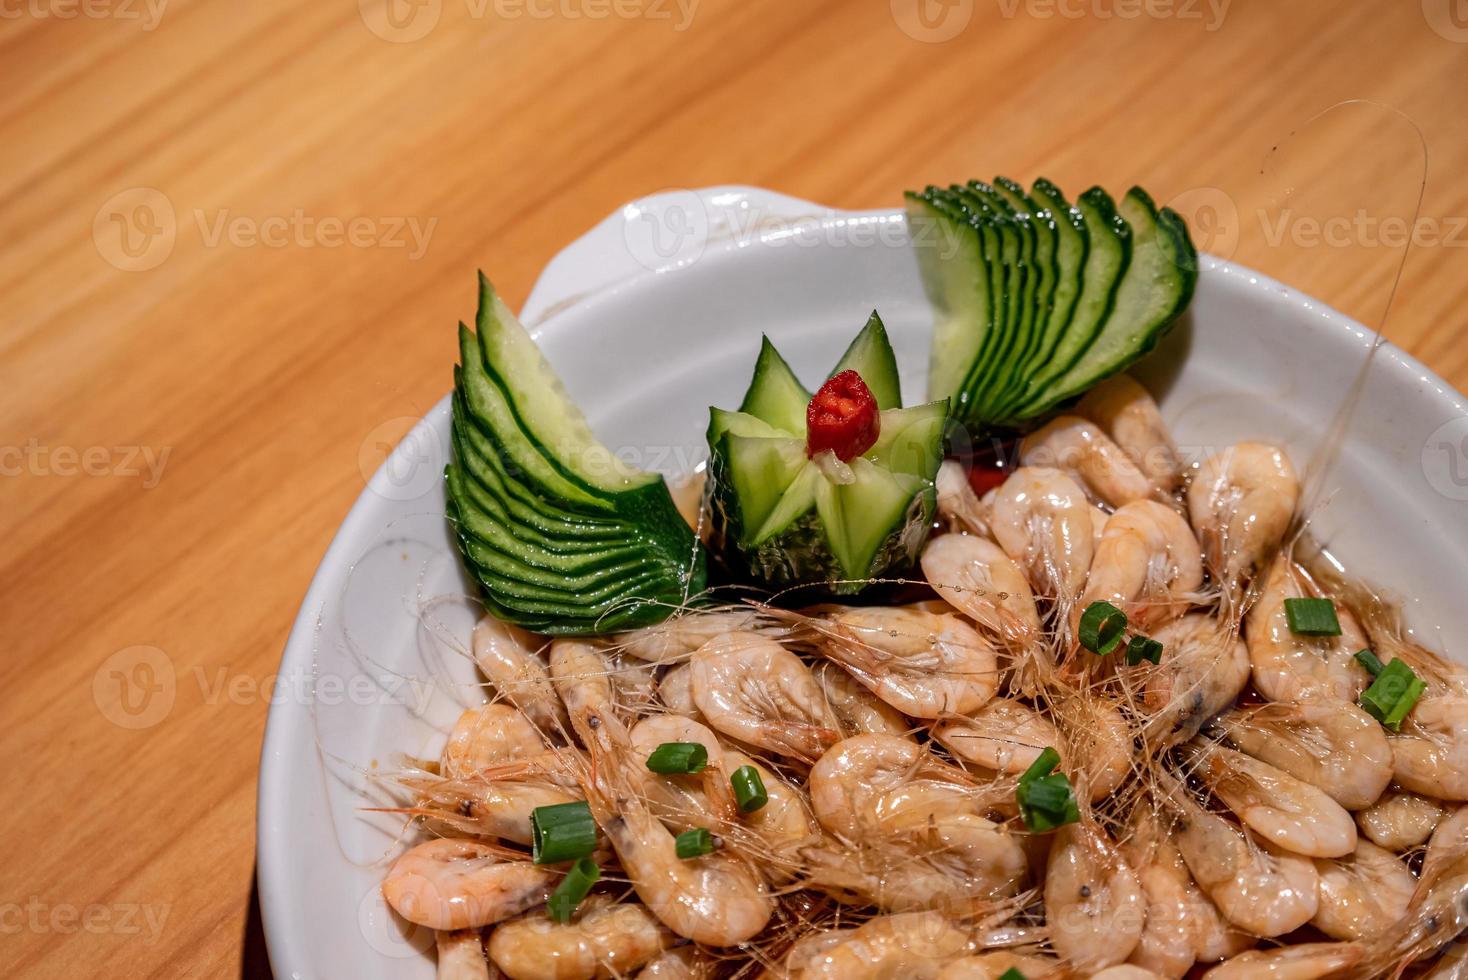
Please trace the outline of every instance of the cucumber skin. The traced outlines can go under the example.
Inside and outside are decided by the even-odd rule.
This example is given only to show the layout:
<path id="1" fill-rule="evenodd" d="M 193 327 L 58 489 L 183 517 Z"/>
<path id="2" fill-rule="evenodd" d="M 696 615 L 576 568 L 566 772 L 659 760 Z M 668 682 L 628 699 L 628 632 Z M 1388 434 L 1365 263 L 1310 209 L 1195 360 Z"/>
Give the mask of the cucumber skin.
<path id="1" fill-rule="evenodd" d="M 870 584 L 866 579 L 900 576 L 913 568 L 929 534 L 936 506 L 936 489 L 931 484 L 915 495 L 903 524 L 894 529 L 875 553 L 865 577 L 851 580 L 831 549 L 815 505 L 784 530 L 752 549 L 739 545 L 744 533 L 728 472 L 728 464 L 722 440 L 711 451 L 709 470 L 712 529 L 710 544 L 730 578 L 740 582 L 775 588 L 805 586 L 830 596 L 850 596 L 865 590 Z"/>

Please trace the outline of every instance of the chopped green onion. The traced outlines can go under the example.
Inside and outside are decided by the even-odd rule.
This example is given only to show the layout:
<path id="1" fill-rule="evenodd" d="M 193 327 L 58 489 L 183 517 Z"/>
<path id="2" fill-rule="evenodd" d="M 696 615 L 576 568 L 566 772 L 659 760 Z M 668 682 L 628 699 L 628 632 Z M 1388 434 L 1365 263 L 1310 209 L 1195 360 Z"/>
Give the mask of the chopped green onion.
<path id="1" fill-rule="evenodd" d="M 593 886 L 600 878 L 600 870 L 596 863 L 588 857 L 583 857 L 573 865 L 547 901 L 547 909 L 550 919 L 563 924 L 569 922 L 576 909 L 586 897 Z"/>
<path id="2" fill-rule="evenodd" d="M 675 840 L 675 848 L 677 857 L 681 859 L 688 859 L 709 854 L 715 849 L 713 836 L 707 828 L 694 828 L 679 834 Z"/>
<path id="3" fill-rule="evenodd" d="M 1079 820 L 1079 811 L 1070 782 L 1063 773 L 1052 772 L 1061 760 L 1055 748 L 1047 747 L 1020 778 L 1016 796 L 1022 817 L 1031 831 L 1045 832 Z"/>
<path id="4" fill-rule="evenodd" d="M 1426 688 L 1426 683 L 1407 665 L 1399 659 L 1394 659 L 1382 669 L 1373 682 L 1362 694 L 1359 701 L 1360 706 L 1385 726 L 1394 731 L 1398 730 L 1402 721 L 1415 705 Z"/>
<path id="5" fill-rule="evenodd" d="M 1127 624 L 1127 615 L 1109 602 L 1097 601 L 1089 605 L 1082 615 L 1079 626 L 1079 639 L 1082 646 L 1104 657 L 1113 652 L 1122 641 Z"/>
<path id="6" fill-rule="evenodd" d="M 768 803 L 768 795 L 758 771 L 754 767 L 746 765 L 735 770 L 731 777 L 731 784 L 735 794 L 736 802 L 741 813 L 748 814 L 758 810 Z"/>
<path id="7" fill-rule="evenodd" d="M 1068 778 L 1059 772 L 1026 782 L 1020 782 L 1016 795 L 1022 818 L 1029 829 L 1036 832 L 1046 832 L 1067 824 L 1077 822 L 1080 818 L 1078 805 Z"/>
<path id="8" fill-rule="evenodd" d="M 1057 750 L 1052 747 L 1046 747 L 1021 776 L 1020 781 L 1022 783 L 1043 777 L 1050 774 L 1060 764 L 1060 757 Z"/>
<path id="9" fill-rule="evenodd" d="M 532 841 L 532 859 L 535 864 L 549 864 L 581 859 L 592 853 L 596 845 L 596 825 L 587 803 L 581 801 L 535 808 L 531 815 Z"/>
<path id="10" fill-rule="evenodd" d="M 662 774 L 696 774 L 705 769 L 708 762 L 708 752 L 706 747 L 700 743 L 682 742 L 661 743 L 647 758 L 646 765 L 650 771 Z"/>
<path id="11" fill-rule="evenodd" d="M 1292 633 L 1305 636 L 1339 636 L 1342 632 L 1332 600 L 1324 598 L 1287 598 L 1284 602 L 1286 616 L 1289 628 Z"/>
<path id="12" fill-rule="evenodd" d="M 1354 654 L 1355 659 L 1374 677 L 1380 675 L 1385 667 L 1370 649 L 1362 649 Z"/>
<path id="13" fill-rule="evenodd" d="M 999 976 L 998 980 L 1027 980 L 1026 976 L 1018 969 L 1011 967 Z"/>
<path id="14" fill-rule="evenodd" d="M 1126 664 L 1134 667 L 1144 659 L 1154 664 L 1159 664 L 1164 647 L 1162 643 L 1151 638 L 1141 635 L 1134 635 L 1129 642 L 1126 654 Z"/>

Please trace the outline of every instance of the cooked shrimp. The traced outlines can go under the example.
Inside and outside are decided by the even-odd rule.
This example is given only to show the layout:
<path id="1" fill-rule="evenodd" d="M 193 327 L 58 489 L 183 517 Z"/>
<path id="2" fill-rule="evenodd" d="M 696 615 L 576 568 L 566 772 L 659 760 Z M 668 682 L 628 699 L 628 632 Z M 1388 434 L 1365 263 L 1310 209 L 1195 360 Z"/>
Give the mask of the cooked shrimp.
<path id="1" fill-rule="evenodd" d="M 1380 724 L 1356 706 L 1343 701 L 1324 699 L 1306 702 L 1281 702 L 1231 710 L 1215 719 L 1215 727 L 1240 750 L 1326 792 L 1347 810 L 1361 810 L 1377 801 L 1393 776 L 1393 753 Z"/>
<path id="2" fill-rule="evenodd" d="M 447 778 L 458 778 L 496 764 L 535 755 L 545 751 L 547 745 L 538 730 L 523 713 L 509 704 L 492 703 L 462 714 L 450 734 L 441 758 L 440 769 Z"/>
<path id="3" fill-rule="evenodd" d="M 1286 934 L 1308 922 L 1318 911 L 1318 875 L 1311 859 L 1272 848 L 1222 817 L 1198 806 L 1179 785 L 1165 799 L 1181 818 L 1173 836 L 1194 878 L 1227 921 L 1257 936 L 1268 937 Z"/>
<path id="4" fill-rule="evenodd" d="M 1437 825 L 1428 844 L 1423 860 L 1418 886 L 1409 904 L 1403 928 L 1387 950 L 1397 976 L 1406 964 L 1438 953 L 1447 944 L 1468 930 L 1468 807 L 1461 807 Z"/>
<path id="5" fill-rule="evenodd" d="M 1076 406 L 1075 413 L 1099 425 L 1158 490 L 1168 494 L 1178 486 L 1180 469 L 1177 451 L 1157 404 L 1148 391 L 1128 375 L 1120 373 L 1091 388 Z"/>
<path id="6" fill-rule="evenodd" d="M 1079 484 L 1057 468 L 1023 467 L 1015 471 L 996 492 L 991 510 L 991 525 L 996 542 L 1024 570 L 1034 589 L 1051 596 L 1073 599 L 1080 594 L 1092 562 L 1094 547 L 1092 508 Z"/>
<path id="7" fill-rule="evenodd" d="M 1352 968 L 1363 959 L 1364 947 L 1354 943 L 1307 943 L 1266 950 L 1252 950 L 1233 957 L 1204 974 L 1204 980 L 1315 980 L 1338 975 L 1340 971 Z"/>
<path id="8" fill-rule="evenodd" d="M 669 668 L 660 679 L 657 686 L 658 698 L 671 713 L 682 715 L 696 721 L 704 722 L 692 695 L 692 666 L 685 662 Z"/>
<path id="9" fill-rule="evenodd" d="M 1145 500 L 1128 503 L 1112 513 L 1105 526 L 1100 545 L 1096 548 L 1083 596 L 1075 614 L 1093 602 L 1105 600 L 1124 610 L 1139 629 L 1151 628 L 1183 615 L 1203 581 L 1202 556 L 1191 528 L 1175 510 L 1155 501 Z"/>
<path id="10" fill-rule="evenodd" d="M 1051 711 L 1060 723 L 1061 744 L 1056 746 L 1062 761 L 1080 786 L 1085 787 L 1091 800 L 1098 801 L 1110 795 L 1132 774 L 1134 757 L 1134 737 L 1118 704 L 1107 694 L 1082 696 L 1063 696 L 1051 702 Z"/>
<path id="11" fill-rule="evenodd" d="M 1021 445 L 1021 461 L 1025 467 L 1051 467 L 1070 472 L 1098 499 L 1115 508 L 1135 501 L 1147 499 L 1157 493 L 1156 487 L 1121 448 L 1095 424 L 1076 415 L 1062 415 L 1025 437 Z"/>
<path id="12" fill-rule="evenodd" d="M 679 662 L 719 634 L 752 630 L 757 623 L 758 613 L 751 607 L 714 611 L 687 611 L 674 616 L 659 624 L 622 634 L 615 638 L 620 651 L 644 661 L 656 664 L 667 664 Z"/>
<path id="13" fill-rule="evenodd" d="M 664 950 L 639 971 L 636 980 L 712 980 L 715 974 L 716 959 L 696 945 L 685 945 Z"/>
<path id="14" fill-rule="evenodd" d="M 799 974 L 801 980 L 887 980 L 899 976 L 909 980 L 934 980 L 943 964 L 964 955 L 972 947 L 969 935 L 936 912 L 911 912 L 875 917 L 856 929 L 842 934 L 841 940 L 809 957 Z"/>
<path id="15" fill-rule="evenodd" d="M 946 714 L 973 712 L 992 698 L 998 686 L 997 657 L 991 644 L 958 617 L 907 608 L 879 607 L 844 608 L 832 614 L 824 624 L 813 620 L 813 627 L 824 636 L 823 653 L 844 667 L 879 698 L 907 716 L 932 720 Z"/>
<path id="16" fill-rule="evenodd" d="M 476 928 L 451 931 L 438 931 L 435 935 L 437 958 L 437 980 L 489 980 L 489 967 L 480 933 Z"/>
<path id="17" fill-rule="evenodd" d="M 1316 867 L 1320 877 L 1318 910 L 1311 924 L 1332 938 L 1343 941 L 1362 940 L 1388 930 L 1404 917 L 1418 881 L 1405 864 L 1390 852 L 1363 839 L 1350 856 L 1334 859 L 1316 859 Z"/>
<path id="18" fill-rule="evenodd" d="M 495 848 L 468 840 L 435 839 L 414 847 L 398 858 L 381 885 L 385 899 L 406 920 L 441 931 L 472 929 L 496 923 L 545 902 L 560 879 L 557 873 L 524 861 L 503 861 Z"/>
<path id="19" fill-rule="evenodd" d="M 774 912 L 774 902 L 761 875 L 742 857 L 723 848 L 700 858 L 678 858 L 674 836 L 641 799 L 641 760 L 636 758 L 628 733 L 607 705 L 592 705 L 584 716 L 572 715 L 578 734 L 587 744 L 595 763 L 583 773 L 585 794 L 596 821 L 617 854 L 622 867 L 642 903 L 676 934 L 711 947 L 737 945 L 760 933 Z"/>
<path id="20" fill-rule="evenodd" d="M 1395 782 L 1405 789 L 1442 800 L 1468 801 L 1468 695 L 1445 694 L 1422 698 L 1408 714 L 1398 733 L 1389 737 L 1394 759 Z"/>
<path id="21" fill-rule="evenodd" d="M 945 721 L 934 727 L 933 736 L 958 757 L 995 773 L 1021 774 L 1032 764 L 1046 747 L 1057 747 L 1061 740 L 1058 729 L 1047 717 L 1020 701 L 1007 698 L 995 698 L 967 718 Z"/>
<path id="22" fill-rule="evenodd" d="M 538 644 L 534 635 L 486 615 L 475 627 L 472 637 L 472 649 L 476 664 L 500 695 L 522 711 L 544 734 L 565 732 L 567 719 L 561 703 L 555 692 L 544 664 L 536 651 Z"/>
<path id="23" fill-rule="evenodd" d="M 1321 790 L 1247 754 L 1215 744 L 1192 742 L 1193 774 L 1252 831 L 1277 848 L 1309 857 L 1340 857 L 1351 853 L 1357 845 L 1356 825 L 1348 812 Z"/>
<path id="24" fill-rule="evenodd" d="M 1139 966 L 1128 964 L 1122 964 L 1106 968 L 1092 975 L 1089 980 L 1165 980 L 1159 974 Z"/>
<path id="25" fill-rule="evenodd" d="M 1046 868 L 1044 906 L 1051 944 L 1057 953 L 1077 970 L 1092 972 L 1125 962 L 1139 943 L 1146 914 L 1144 894 L 1135 874 L 1114 844 L 1098 829 L 1082 822 L 1063 826 L 1054 836 Z"/>
<path id="26" fill-rule="evenodd" d="M 1061 969 L 1060 962 L 1053 957 L 1037 954 L 1024 954 L 1001 950 L 963 957 L 950 962 L 939 971 L 936 980 L 1000 980 L 1011 971 L 1017 971 L 1028 980 L 1036 980 L 1057 974 Z"/>
<path id="27" fill-rule="evenodd" d="M 922 553 L 921 564 L 926 579 L 942 599 L 1014 648 L 1023 648 L 1034 642 L 1040 632 L 1040 619 L 1029 583 L 1020 569 L 999 546 L 987 538 L 964 534 L 947 534 L 932 538 Z"/>
<path id="28" fill-rule="evenodd" d="M 819 955 L 851 937 L 855 931 L 854 927 L 823 930 L 806 934 L 794 942 L 786 952 L 782 964 L 783 970 L 767 970 L 764 975 L 767 980 L 800 978 L 805 967 Z"/>
<path id="29" fill-rule="evenodd" d="M 735 750 L 724 750 L 724 762 L 731 772 L 746 766 L 753 768 L 759 775 L 767 793 L 768 803 L 730 826 L 726 832 L 738 842 L 741 835 L 746 833 L 754 839 L 751 850 L 757 850 L 767 863 L 766 869 L 779 881 L 793 876 L 784 865 L 785 859 L 797 845 L 809 842 L 820 835 L 806 799 L 799 790 L 753 758 Z"/>
<path id="30" fill-rule="evenodd" d="M 1323 698 L 1354 702 L 1371 681 L 1371 676 L 1355 659 L 1353 654 L 1367 646 L 1366 639 L 1349 610 L 1337 608 L 1337 616 L 1342 631 L 1340 636 L 1306 636 L 1293 633 L 1289 627 L 1285 604 L 1288 599 L 1319 596 L 1311 581 L 1284 555 L 1279 556 L 1268 571 L 1263 590 L 1247 615 L 1246 632 L 1254 684 L 1265 697 L 1276 702 Z"/>
<path id="31" fill-rule="evenodd" d="M 616 703 L 615 691 L 611 678 L 613 667 L 608 655 L 596 645 L 580 639 L 562 638 L 552 642 L 549 655 L 549 665 L 553 686 L 572 718 L 585 715 L 595 707 L 610 706 Z"/>
<path id="32" fill-rule="evenodd" d="M 824 889 L 845 900 L 854 896 L 860 904 L 873 905 L 887 912 L 941 910 L 956 917 L 972 917 L 991 911 L 997 901 L 1016 894 L 1028 875 L 1028 859 L 1018 840 L 987 819 L 972 812 L 921 812 L 921 808 L 907 807 L 886 821 L 885 834 L 855 846 L 835 847 L 828 844 L 801 848 L 800 856 L 808 868 L 807 886 Z"/>
<path id="33" fill-rule="evenodd" d="M 964 785 L 961 773 L 937 759 L 926 748 L 911 739 L 881 734 L 853 736 L 836 743 L 813 765 L 808 782 L 811 805 L 817 820 L 827 831 L 855 843 L 889 831 L 891 821 L 915 810 L 924 818 L 941 812 L 972 812 L 976 809 L 972 787 Z"/>
<path id="34" fill-rule="evenodd" d="M 700 723 L 679 715 L 660 714 L 645 717 L 634 725 L 629 734 L 631 746 L 638 758 L 644 760 L 642 788 L 648 804 L 666 824 L 677 831 L 710 826 L 710 820 L 720 824 L 736 819 L 737 809 L 729 782 L 729 773 L 734 770 L 725 757 L 725 751 L 712 731 Z M 660 774 L 645 770 L 645 760 L 663 743 L 695 743 L 705 746 L 709 759 L 701 773 L 689 775 Z"/>
<path id="35" fill-rule="evenodd" d="M 657 711 L 656 665 L 637 661 L 614 651 L 608 657 L 611 669 L 609 676 L 615 701 L 619 706 L 632 711 Z"/>
<path id="36" fill-rule="evenodd" d="M 1136 873 L 1145 901 L 1145 919 L 1138 943 L 1129 957 L 1129 962 L 1168 977 L 1182 977 L 1196 961 L 1201 943 L 1196 922 L 1191 915 L 1196 888 L 1176 846 L 1165 832 L 1158 817 L 1146 806 L 1137 806 L 1133 811 L 1131 836 L 1122 847 L 1122 854 Z"/>
<path id="37" fill-rule="evenodd" d="M 1152 637 L 1165 648 L 1159 665 L 1142 665 L 1142 704 L 1150 714 L 1146 741 L 1162 748 L 1194 737 L 1208 721 L 1232 704 L 1248 683 L 1250 668 L 1246 645 L 1221 623 L 1207 614 L 1191 613 L 1156 630 Z"/>
<path id="38" fill-rule="evenodd" d="M 731 633 L 716 636 L 692 655 L 691 676 L 693 699 L 708 725 L 723 735 L 790 757 L 811 761 L 839 737 L 839 723 L 806 664 L 774 641 L 752 633 Z"/>
<path id="39" fill-rule="evenodd" d="M 952 529 L 960 529 L 976 535 L 987 536 L 989 532 L 983 506 L 972 488 L 961 464 L 953 460 L 945 460 L 939 467 L 935 479 L 937 502 L 937 515 Z"/>
<path id="40" fill-rule="evenodd" d="M 843 735 L 874 734 L 904 735 L 913 728 L 901 713 L 877 697 L 841 667 L 829 661 L 822 661 L 812 666 L 812 671 L 841 727 Z"/>
<path id="41" fill-rule="evenodd" d="M 1407 792 L 1388 792 L 1372 805 L 1356 813 L 1355 817 L 1361 833 L 1372 842 L 1390 851 L 1400 853 L 1419 846 L 1427 841 L 1438 824 L 1449 812 L 1447 805 L 1433 798 Z"/>
<path id="42" fill-rule="evenodd" d="M 629 902 L 616 902 L 612 897 L 598 894 L 586 897 L 569 923 L 558 923 L 538 911 L 499 924 L 490 935 L 488 950 L 493 963 L 511 980 L 601 980 L 624 976 L 648 963 L 673 942 L 673 935 L 643 906 Z"/>
<path id="43" fill-rule="evenodd" d="M 1229 448 L 1205 460 L 1194 474 L 1186 494 L 1191 522 L 1198 533 L 1211 571 L 1235 595 L 1238 589 L 1282 543 L 1299 500 L 1300 482 L 1287 456 L 1279 448 L 1259 443 L 1243 442 Z"/>
<path id="44" fill-rule="evenodd" d="M 546 752 L 497 769 L 492 768 L 464 778 L 447 780 L 405 780 L 405 785 L 418 794 L 417 804 L 410 812 L 439 821 L 464 834 L 497 838 L 521 844 L 532 843 L 531 814 L 539 807 L 573 802 L 581 798 L 573 783 L 569 788 L 553 769 L 562 765 L 560 754 Z"/>

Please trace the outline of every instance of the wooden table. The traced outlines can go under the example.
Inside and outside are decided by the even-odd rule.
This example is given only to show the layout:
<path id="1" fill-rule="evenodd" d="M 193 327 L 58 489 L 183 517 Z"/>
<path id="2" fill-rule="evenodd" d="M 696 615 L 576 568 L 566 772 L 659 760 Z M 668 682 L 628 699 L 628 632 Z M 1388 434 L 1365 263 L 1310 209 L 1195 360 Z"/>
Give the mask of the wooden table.
<path id="1" fill-rule="evenodd" d="M 750 182 L 837 206 L 892 205 L 904 188 L 998 173 L 1123 189 L 1132 181 L 1189 205 L 1202 240 L 1355 310 L 1382 296 L 1396 259 L 1357 231 L 1350 248 L 1270 246 L 1251 205 L 1279 176 L 1263 155 L 1311 114 L 1342 98 L 1375 98 L 1409 114 L 1431 146 L 1430 182 L 1390 334 L 1453 384 L 1468 386 L 1462 310 L 1468 298 L 1467 22 L 1451 19 L 1451 2 L 1239 1 L 1222 10 L 1186 0 L 922 0 L 702 0 L 390 0 L 313 0 L 175 0 L 160 11 L 137 0 L 17 0 L 0 3 L 0 424 L 3 566 L 0 696 L 6 804 L 0 811 L 0 974 L 7 976 L 253 976 L 267 973 L 252 886 L 257 758 L 281 646 L 324 546 L 385 450 L 449 386 L 456 319 L 472 312 L 473 271 L 482 265 L 517 303 L 556 250 L 624 201 L 661 188 Z M 1293 142 L 1292 166 L 1353 181 L 1365 207 L 1412 196 L 1412 166 L 1390 163 L 1394 137 Z"/>

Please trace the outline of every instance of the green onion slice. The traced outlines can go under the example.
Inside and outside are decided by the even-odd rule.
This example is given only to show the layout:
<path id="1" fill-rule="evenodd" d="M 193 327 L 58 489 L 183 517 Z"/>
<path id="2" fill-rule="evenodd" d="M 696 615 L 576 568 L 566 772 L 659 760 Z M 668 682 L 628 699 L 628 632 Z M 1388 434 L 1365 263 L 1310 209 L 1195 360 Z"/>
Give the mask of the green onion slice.
<path id="1" fill-rule="evenodd" d="M 563 924 L 569 922 L 576 909 L 586 897 L 593 886 L 600 878 L 600 870 L 596 863 L 588 857 L 582 857 L 573 865 L 547 901 L 547 909 L 550 919 Z"/>
<path id="2" fill-rule="evenodd" d="M 1089 605 L 1082 615 L 1079 626 L 1079 638 L 1082 646 L 1104 657 L 1114 651 L 1121 642 L 1127 625 L 1127 615 L 1109 602 L 1097 601 Z"/>
<path id="3" fill-rule="evenodd" d="M 1381 662 L 1370 649 L 1363 649 L 1354 654 L 1355 659 L 1374 677 L 1379 676 L 1385 668 Z"/>
<path id="4" fill-rule="evenodd" d="M 1001 974 L 998 980 L 1027 980 L 1026 976 L 1018 969 L 1011 967 Z"/>
<path id="5" fill-rule="evenodd" d="M 768 803 L 768 795 L 759 773 L 754 767 L 746 765 L 735 770 L 731 777 L 731 783 L 740 812 L 746 814 L 757 811 Z"/>
<path id="6" fill-rule="evenodd" d="M 710 854 L 715 848 L 713 836 L 707 828 L 694 828 L 679 834 L 675 840 L 675 848 L 677 857 L 684 860 Z"/>
<path id="7" fill-rule="evenodd" d="M 535 864 L 549 864 L 581 859 L 592 853 L 596 845 L 596 825 L 587 803 L 582 800 L 537 808 L 531 814 L 532 841 L 532 859 Z"/>
<path id="8" fill-rule="evenodd" d="M 669 742 L 660 744 L 647 758 L 646 765 L 650 771 L 662 774 L 695 774 L 704 770 L 708 762 L 708 750 L 703 744 L 688 742 Z"/>
<path id="9" fill-rule="evenodd" d="M 1380 671 L 1371 685 L 1361 694 L 1359 705 L 1386 727 L 1396 731 L 1426 689 L 1426 682 L 1417 676 L 1411 668 L 1399 659 L 1394 659 Z"/>
<path id="10" fill-rule="evenodd" d="M 1159 664 L 1164 647 L 1162 643 L 1151 638 L 1141 635 L 1133 635 L 1128 644 L 1126 654 L 1126 663 L 1130 666 L 1137 666 L 1143 659 L 1155 664 Z"/>
<path id="11" fill-rule="evenodd" d="M 1021 784 L 1049 775 L 1060 764 L 1060 758 L 1057 750 L 1052 747 L 1046 747 L 1021 776 L 1020 780 Z"/>
<path id="12" fill-rule="evenodd" d="M 1325 598 L 1287 598 L 1284 602 L 1286 616 L 1289 628 L 1292 633 L 1305 636 L 1339 636 L 1342 632 L 1333 602 Z"/>
<path id="13" fill-rule="evenodd" d="M 1055 748 L 1047 747 L 1020 778 L 1016 796 L 1022 817 L 1030 831 L 1045 832 L 1079 820 L 1079 811 L 1070 782 L 1064 773 L 1052 772 L 1061 760 Z"/>

